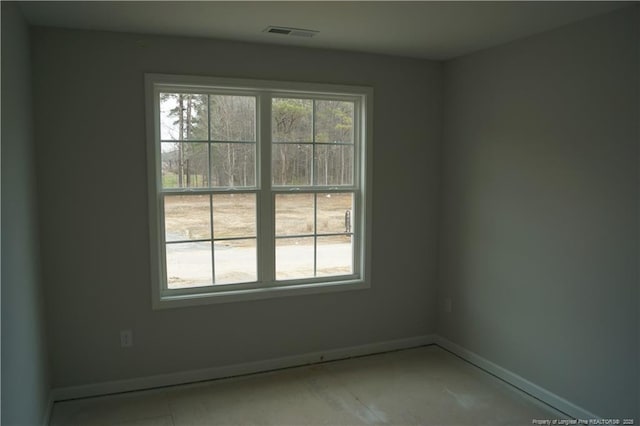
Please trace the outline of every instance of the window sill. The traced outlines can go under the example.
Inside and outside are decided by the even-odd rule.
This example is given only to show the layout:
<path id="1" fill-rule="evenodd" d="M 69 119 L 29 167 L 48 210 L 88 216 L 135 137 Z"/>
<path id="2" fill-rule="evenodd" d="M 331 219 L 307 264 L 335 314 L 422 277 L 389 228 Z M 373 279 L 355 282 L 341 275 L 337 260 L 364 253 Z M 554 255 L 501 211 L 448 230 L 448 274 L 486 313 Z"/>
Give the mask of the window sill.
<path id="1" fill-rule="evenodd" d="M 292 285 L 284 285 L 249 289 L 208 292 L 178 295 L 159 295 L 153 298 L 153 309 L 155 310 L 223 303 L 241 302 L 248 301 L 282 297 L 287 296 L 296 296 L 366 289 L 371 287 L 368 282 L 361 280 L 350 280 L 348 281 L 338 281 L 322 283 L 312 283 Z"/>

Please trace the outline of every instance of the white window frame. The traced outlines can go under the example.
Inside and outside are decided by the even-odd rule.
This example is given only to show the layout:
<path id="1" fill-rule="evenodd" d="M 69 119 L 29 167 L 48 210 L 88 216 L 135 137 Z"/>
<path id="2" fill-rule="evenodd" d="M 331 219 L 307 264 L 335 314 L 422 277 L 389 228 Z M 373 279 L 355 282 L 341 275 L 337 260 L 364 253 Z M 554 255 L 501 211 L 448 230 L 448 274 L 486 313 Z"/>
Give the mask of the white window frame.
<path id="1" fill-rule="evenodd" d="M 154 309 L 251 300 L 286 296 L 370 288 L 371 229 L 372 135 L 373 91 L 371 87 L 344 85 L 291 82 L 157 74 L 145 74 L 149 221 L 151 285 L 152 305 Z M 159 93 L 167 91 L 209 93 L 229 92 L 235 94 L 256 96 L 256 192 L 258 279 L 255 283 L 226 284 L 180 289 L 167 289 L 164 255 L 165 250 L 162 193 Z M 271 101 L 273 97 L 297 97 L 328 98 L 354 101 L 354 185 L 346 187 L 301 188 L 271 185 Z M 320 277 L 281 281 L 275 280 L 275 194 L 342 192 L 354 192 L 354 225 L 352 229 L 354 249 L 353 274 L 339 277 Z M 185 189 L 185 194 L 192 194 L 193 190 Z"/>

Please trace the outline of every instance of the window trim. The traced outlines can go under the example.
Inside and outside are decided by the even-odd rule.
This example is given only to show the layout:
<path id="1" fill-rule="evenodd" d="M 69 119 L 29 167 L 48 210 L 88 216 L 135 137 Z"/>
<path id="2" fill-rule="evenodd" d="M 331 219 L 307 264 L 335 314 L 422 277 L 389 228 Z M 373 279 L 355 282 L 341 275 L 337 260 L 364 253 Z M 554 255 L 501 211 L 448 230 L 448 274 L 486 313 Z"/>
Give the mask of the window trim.
<path id="1" fill-rule="evenodd" d="M 242 301 L 371 288 L 371 260 L 372 198 L 371 194 L 373 147 L 372 138 L 373 88 L 360 86 L 226 78 L 160 74 L 145 74 L 145 88 L 149 229 L 150 265 L 152 308 L 157 309 Z M 256 187 L 249 190 L 256 193 L 257 201 L 264 211 L 257 210 L 257 235 L 270 243 L 257 244 L 258 272 L 275 267 L 275 237 L 272 230 L 275 211 L 275 196 L 279 193 L 296 193 L 296 188 L 271 185 L 270 166 L 262 167 L 271 164 L 271 116 L 270 103 L 273 96 L 294 96 L 343 99 L 347 96 L 360 98 L 359 124 L 354 123 L 354 143 L 357 133 L 361 133 L 360 143 L 354 149 L 354 157 L 358 155 L 357 169 L 354 169 L 354 186 L 326 187 L 331 190 L 360 192 L 361 196 L 354 196 L 354 203 L 362 203 L 355 211 L 359 211 L 359 228 L 360 238 L 354 238 L 354 253 L 357 249 L 360 254 L 359 265 L 354 265 L 354 274 L 327 281 L 327 277 L 321 277 L 269 282 L 257 280 L 258 288 L 255 283 L 226 284 L 217 291 L 208 291 L 209 287 L 194 287 L 168 292 L 164 289 L 163 266 L 163 252 L 162 187 L 160 137 L 160 116 L 157 109 L 156 94 L 168 88 L 189 92 L 226 92 L 237 94 L 241 92 L 256 96 Z M 324 191 L 313 187 L 299 189 L 300 193 Z M 359 179 L 359 189 L 355 184 L 355 178 Z M 268 271 L 275 278 L 274 271 Z"/>

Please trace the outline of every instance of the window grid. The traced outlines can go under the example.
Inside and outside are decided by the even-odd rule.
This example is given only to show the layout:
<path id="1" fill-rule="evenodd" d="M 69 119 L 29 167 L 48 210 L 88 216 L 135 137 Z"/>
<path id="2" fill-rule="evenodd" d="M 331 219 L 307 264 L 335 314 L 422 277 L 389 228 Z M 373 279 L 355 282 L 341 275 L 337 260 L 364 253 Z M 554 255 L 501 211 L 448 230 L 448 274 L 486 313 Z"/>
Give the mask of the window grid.
<path id="1" fill-rule="evenodd" d="M 353 221 L 352 214 L 355 209 L 356 196 L 356 192 L 323 188 L 318 188 L 319 192 L 312 193 L 305 191 L 286 192 L 282 191 L 274 191 L 274 216 L 277 216 L 277 203 L 276 199 L 277 195 L 298 195 L 313 194 L 313 228 L 311 233 L 305 233 L 281 235 L 275 235 L 275 240 L 299 239 L 306 238 L 312 238 L 314 243 L 313 248 L 313 276 L 318 278 L 318 267 L 317 263 L 318 245 L 318 238 L 337 237 L 348 236 L 352 244 L 351 250 L 352 254 L 351 264 L 352 266 L 352 273 L 356 272 L 357 268 L 356 261 L 356 247 L 353 241 L 355 233 L 351 231 L 339 232 L 321 232 L 318 227 L 318 198 L 319 194 L 351 194 L 352 204 L 350 209 L 350 221 L 349 228 L 353 227 Z M 346 218 L 345 220 L 345 228 L 346 226 Z M 277 278 L 277 270 L 276 272 L 276 280 Z"/>
<path id="2" fill-rule="evenodd" d="M 295 185 L 273 185 L 274 200 L 277 194 L 288 194 L 293 189 L 295 194 L 313 194 L 313 233 L 293 235 L 275 236 L 275 240 L 281 240 L 301 238 L 313 238 L 313 276 L 318 277 L 318 237 L 343 236 L 348 235 L 353 242 L 353 232 L 320 234 L 318 228 L 318 193 L 347 193 L 352 194 L 352 199 L 355 203 L 356 191 L 345 192 L 344 187 L 357 187 L 357 174 L 355 168 L 357 164 L 355 150 L 356 128 L 353 136 L 354 142 L 350 143 L 344 142 L 317 142 L 317 104 L 320 99 L 312 98 L 295 98 L 303 100 L 311 100 L 312 109 L 311 120 L 311 141 L 284 141 L 272 142 L 272 145 L 284 145 L 307 144 L 312 146 L 312 151 L 310 173 L 311 173 L 310 184 L 299 187 Z M 352 166 L 352 185 L 323 185 L 318 182 L 318 159 L 317 146 L 349 146 L 354 147 Z M 352 257 L 352 272 L 357 268 L 356 261 L 355 245 L 351 246 Z M 272 96 L 270 105 L 273 105 L 274 99 L 286 99 L 279 96 Z M 354 128 L 356 123 L 355 104 L 354 104 Z M 355 205 L 351 205 L 351 212 L 355 209 Z M 274 213 L 276 208 L 276 202 L 274 201 Z"/>
<path id="3" fill-rule="evenodd" d="M 275 281 L 276 271 L 261 264 L 264 260 L 263 251 L 266 242 L 260 243 L 261 236 L 269 236 L 270 232 L 265 232 L 260 215 L 263 208 L 260 192 L 269 193 L 271 216 L 270 227 L 275 225 L 275 197 L 279 194 L 313 194 L 313 233 L 279 236 L 274 234 L 270 235 L 273 251 L 277 240 L 308 237 L 313 239 L 313 276 L 318 277 L 318 256 L 319 238 L 345 236 L 349 238 L 351 250 L 351 274 L 343 274 L 336 277 L 322 277 L 330 281 L 344 277 L 361 277 L 364 252 L 355 253 L 362 248 L 357 236 L 363 220 L 360 184 L 360 150 L 364 140 L 360 139 L 359 131 L 361 100 L 353 100 L 352 143 L 342 142 L 317 142 L 317 103 L 326 97 L 298 98 L 311 100 L 311 142 L 305 142 L 312 146 L 311 164 L 309 168 L 310 185 L 297 189 L 289 185 L 275 185 L 269 172 L 265 181 L 265 174 L 260 174 L 263 168 L 270 170 L 272 165 L 271 156 L 274 146 L 306 143 L 293 141 L 272 142 L 270 137 L 265 141 L 265 127 L 271 137 L 271 114 L 261 110 L 267 104 L 260 100 L 269 97 L 269 107 L 275 97 L 296 98 L 287 92 L 263 92 L 254 96 L 254 129 L 255 141 L 225 141 L 212 138 L 211 96 L 221 94 L 233 96 L 248 96 L 243 90 L 235 90 L 208 92 L 197 89 L 180 90 L 160 85 L 156 93 L 190 93 L 206 96 L 207 129 L 208 139 L 177 140 L 157 139 L 158 147 L 164 143 L 180 143 L 184 146 L 207 143 L 207 164 L 206 187 L 188 186 L 164 187 L 161 174 L 159 181 L 160 199 L 164 205 L 164 196 L 183 195 L 209 194 L 209 225 L 210 239 L 176 240 L 166 241 L 164 232 L 160 232 L 162 247 L 172 244 L 211 242 L 211 264 L 212 282 L 216 281 L 216 264 L 215 241 L 253 240 L 256 247 L 258 284 L 268 286 L 270 281 Z M 255 232 L 253 237 L 215 237 L 214 194 L 231 194 L 254 194 L 255 212 Z M 253 159 L 253 185 L 248 187 L 234 187 L 214 186 L 213 166 L 214 146 L 219 143 L 254 146 Z M 318 224 L 319 218 L 318 193 L 342 193 L 351 194 L 352 228 L 343 232 L 320 232 Z M 350 162 L 350 185 L 332 185 L 332 181 L 319 184 L 320 176 L 318 153 L 321 146 L 352 146 Z M 359 97 L 332 96 L 328 100 L 346 101 Z M 293 279 L 291 285 L 299 282 L 322 283 L 316 279 Z M 199 294 L 202 290 L 195 288 L 186 288 L 181 294 Z M 249 282 L 228 285 L 235 288 L 252 288 Z M 160 211 L 160 218 L 164 228 L 164 206 Z M 165 249 L 161 252 L 162 263 L 166 265 Z M 329 161 L 329 150 L 325 150 L 325 162 Z M 167 289 L 167 282 L 165 278 L 163 288 Z M 272 251 L 271 262 L 276 260 Z M 266 118 L 268 123 L 260 124 Z M 325 180 L 329 178 L 325 171 Z"/>
<path id="4" fill-rule="evenodd" d="M 186 196 L 198 194 L 208 194 L 209 208 L 209 232 L 210 238 L 202 239 L 188 239 L 168 241 L 163 237 L 165 246 L 183 243 L 209 243 L 211 254 L 211 285 L 216 285 L 216 265 L 215 242 L 223 241 L 255 240 L 257 245 L 258 236 L 220 237 L 215 237 L 214 210 L 214 194 L 229 194 L 244 193 L 255 194 L 257 204 L 257 182 L 254 180 L 254 185 L 247 187 L 231 188 L 222 186 L 214 187 L 212 172 L 213 168 L 213 145 L 218 144 L 232 144 L 257 145 L 257 141 L 229 141 L 212 139 L 211 107 L 211 93 L 206 93 L 206 115 L 207 135 L 208 139 L 180 139 L 176 140 L 166 139 L 161 139 L 160 144 L 166 143 L 191 145 L 206 144 L 207 148 L 207 187 L 190 186 L 174 187 L 165 187 L 163 180 L 160 186 L 160 190 L 163 196 L 180 195 Z M 163 280 L 163 286 L 165 290 L 169 289 L 169 276 Z M 254 154 L 253 170 L 254 179 L 256 179 L 256 159 Z M 235 95 L 248 96 L 244 94 L 232 93 L 226 93 L 223 95 Z M 166 266 L 166 252 L 163 256 L 163 262 Z M 257 96 L 253 104 L 257 106 Z M 180 134 L 180 138 L 184 137 Z"/>

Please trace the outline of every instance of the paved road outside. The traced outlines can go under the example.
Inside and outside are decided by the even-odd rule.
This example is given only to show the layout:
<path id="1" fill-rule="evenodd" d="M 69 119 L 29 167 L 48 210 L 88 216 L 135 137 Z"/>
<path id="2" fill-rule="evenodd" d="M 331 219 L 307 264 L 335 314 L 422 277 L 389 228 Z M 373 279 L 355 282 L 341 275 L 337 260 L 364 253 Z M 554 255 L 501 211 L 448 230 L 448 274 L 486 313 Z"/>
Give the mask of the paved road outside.
<path id="1" fill-rule="evenodd" d="M 173 244 L 167 245 L 167 257 L 168 279 L 169 288 L 178 288 L 210 285 L 212 281 L 212 259 L 210 242 L 198 242 L 200 243 Z M 216 284 L 220 284 L 251 281 L 256 281 L 256 246 L 247 246 L 235 247 L 216 242 L 215 246 Z M 307 278 L 314 276 L 313 265 L 313 245 L 292 244 L 278 246 L 276 250 L 276 261 L 277 279 Z M 352 247 L 350 243 L 317 244 L 317 276 L 339 275 L 351 273 Z"/>

